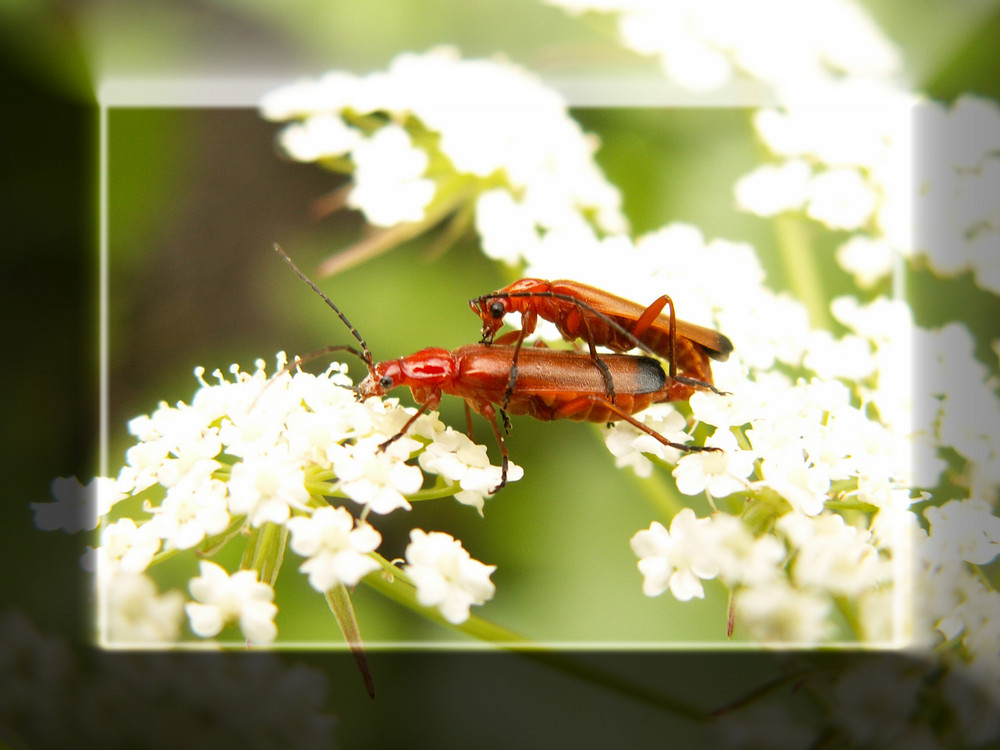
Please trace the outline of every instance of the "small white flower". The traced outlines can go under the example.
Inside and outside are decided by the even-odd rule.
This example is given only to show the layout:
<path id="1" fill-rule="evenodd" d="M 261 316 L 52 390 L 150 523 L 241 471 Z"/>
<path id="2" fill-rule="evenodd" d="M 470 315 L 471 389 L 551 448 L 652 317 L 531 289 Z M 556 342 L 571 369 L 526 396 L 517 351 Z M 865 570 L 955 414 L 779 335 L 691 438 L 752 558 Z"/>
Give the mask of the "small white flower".
<path id="1" fill-rule="evenodd" d="M 849 334 L 836 340 L 830 332 L 823 330 L 816 330 L 811 332 L 806 342 L 806 350 L 802 364 L 822 378 L 829 379 L 840 377 L 857 381 L 862 380 L 874 373 L 876 366 L 870 343 L 862 337 Z"/>
<path id="2" fill-rule="evenodd" d="M 315 511 L 311 517 L 297 516 L 288 521 L 286 525 L 292 535 L 290 546 L 298 554 L 309 559 L 299 568 L 309 576 L 310 585 L 319 592 L 327 592 L 339 584 L 354 586 L 367 574 L 380 568 L 380 564 L 367 554 L 376 549 L 381 542 L 381 535 L 368 524 L 359 524 L 355 529 L 354 518 L 344 508 L 324 507 Z"/>
<path id="3" fill-rule="evenodd" d="M 836 595 L 853 597 L 873 588 L 887 577 L 888 568 L 879 557 L 878 551 L 872 543 L 870 532 L 847 525 L 842 517 L 828 512 L 812 517 L 793 512 L 782 516 L 775 525 L 796 550 L 792 571 L 794 580 L 799 586 L 826 590 Z"/>
<path id="4" fill-rule="evenodd" d="M 813 177 L 808 188 L 807 215 L 833 229 L 857 229 L 863 226 L 871 217 L 877 205 L 877 195 L 870 185 L 856 170 L 843 168 L 829 170 Z"/>
<path id="5" fill-rule="evenodd" d="M 227 510 L 227 490 L 225 482 L 209 477 L 213 466 L 207 466 L 204 475 L 193 471 L 168 490 L 165 499 L 157 506 L 150 508 L 154 516 L 148 523 L 152 531 L 165 541 L 165 548 L 188 549 L 198 544 L 207 536 L 221 533 L 230 524 L 230 516 Z"/>
<path id="6" fill-rule="evenodd" d="M 165 645 L 175 643 L 179 638 L 184 609 L 183 595 L 177 591 L 171 591 L 160 595 L 153 581 L 141 573 L 117 572 L 103 579 L 107 586 L 107 627 L 106 638 L 109 645 L 152 644 Z"/>
<path id="7" fill-rule="evenodd" d="M 533 214 L 529 208 L 516 200 L 508 190 L 496 188 L 484 192 L 478 198 L 476 204 L 476 230 L 482 238 L 482 250 L 488 257 L 514 264 L 523 256 L 531 256 L 535 254 L 540 243 L 540 229 Z"/>
<path id="8" fill-rule="evenodd" d="M 330 454 L 336 474 L 340 481 L 339 489 L 354 501 L 369 508 L 375 513 L 383 515 L 398 509 L 410 510 L 412 506 L 405 497 L 418 491 L 423 484 L 423 475 L 419 468 L 405 463 L 386 452 L 378 451 L 376 444 L 366 441 L 347 447 L 334 444 L 330 448 Z"/>
<path id="9" fill-rule="evenodd" d="M 347 198 L 347 204 L 364 212 L 367 220 L 373 225 L 387 227 L 403 222 L 416 222 L 424 218 L 424 211 L 434 196 L 436 185 L 432 180 L 422 178 L 429 161 L 426 151 L 413 145 L 407 132 L 398 125 L 386 125 L 371 136 L 361 140 L 351 153 L 355 164 L 354 185 Z"/>
<path id="10" fill-rule="evenodd" d="M 829 468 L 822 465 L 811 465 L 799 451 L 791 449 L 770 454 L 761 463 L 761 473 L 764 478 L 763 485 L 772 488 L 788 501 L 794 508 L 808 515 L 817 515 L 822 511 L 827 500 L 830 485 Z"/>
<path id="11" fill-rule="evenodd" d="M 111 510 L 112 506 L 126 495 L 117 490 L 115 480 L 99 477 L 92 480 L 87 486 L 83 486 L 75 477 L 54 479 L 51 486 L 52 495 L 57 499 L 55 503 L 31 503 L 30 506 L 35 513 L 35 526 L 41 530 L 50 531 L 60 529 L 67 533 L 77 533 L 83 530 L 92 530 L 97 527 L 99 518 Z"/>
<path id="12" fill-rule="evenodd" d="M 836 250 L 835 256 L 839 265 L 854 276 L 856 283 L 864 289 L 869 289 L 892 272 L 894 253 L 892 246 L 886 240 L 859 234 L 853 236 Z"/>
<path id="13" fill-rule="evenodd" d="M 710 497 L 724 497 L 747 488 L 747 478 L 754 469 L 755 456 L 753 451 L 742 450 L 738 448 L 735 436 L 731 431 L 719 429 L 713 436 L 706 440 L 706 446 L 720 448 L 722 451 L 710 451 L 691 453 L 681 458 L 672 472 L 680 492 L 687 495 L 695 495 L 706 491 Z"/>
<path id="14" fill-rule="evenodd" d="M 681 601 L 705 597 L 701 579 L 712 579 L 718 574 L 718 564 L 711 558 L 712 552 L 707 545 L 708 538 L 706 534 L 711 522 L 706 518 L 699 520 L 691 509 L 685 508 L 672 520 L 669 532 L 660 522 L 653 522 L 648 529 L 636 533 L 631 540 L 631 548 L 639 559 L 637 566 L 643 577 L 643 593 L 650 597 L 658 596 L 669 588 L 672 594 Z"/>
<path id="15" fill-rule="evenodd" d="M 272 642 L 278 633 L 273 620 L 278 608 L 273 604 L 274 592 L 270 586 L 257 580 L 257 572 L 252 570 L 242 570 L 230 575 L 220 566 L 212 562 L 204 560 L 199 563 L 201 576 L 191 579 L 189 586 L 192 596 L 198 601 L 189 603 L 185 607 L 193 631 L 200 637 L 209 638 L 216 636 L 228 622 L 238 621 L 244 634 L 251 642 L 264 644 Z"/>
<path id="16" fill-rule="evenodd" d="M 347 125 L 340 116 L 329 113 L 318 113 L 307 118 L 300 123 L 291 124 L 282 131 L 279 137 L 279 143 L 289 156 L 297 161 L 310 162 L 326 157 L 335 157 L 344 155 L 357 145 L 363 136 L 359 131 Z"/>
<path id="17" fill-rule="evenodd" d="M 283 448 L 276 448 L 268 454 L 248 457 L 233 466 L 228 484 L 229 494 L 229 510 L 234 515 L 248 515 L 252 526 L 259 526 L 267 522 L 282 524 L 290 518 L 290 506 L 304 510 L 309 499 L 309 491 L 304 487 L 305 477 L 302 465 Z"/>
<path id="18" fill-rule="evenodd" d="M 627 422 L 618 422 L 605 431 L 605 442 L 608 449 L 616 458 L 616 467 L 631 466 L 638 476 L 647 477 L 652 473 L 652 463 L 642 454 L 647 453 L 675 463 L 680 455 L 679 450 L 665 446 L 655 438 L 639 430 Z M 640 421 L 655 432 L 662 435 L 672 442 L 683 444 L 690 440 L 690 435 L 683 431 L 687 424 L 683 416 L 669 403 L 652 405 L 637 416 Z"/>
<path id="19" fill-rule="evenodd" d="M 861 304 L 859 300 L 852 296 L 843 296 L 834 299 L 830 309 L 836 319 L 860 335 L 869 339 L 880 346 L 901 338 L 910 338 L 913 334 L 913 326 L 912 313 L 908 305 L 901 300 L 891 300 L 881 296 L 866 304 Z"/>
<path id="20" fill-rule="evenodd" d="M 690 397 L 689 402 L 694 418 L 703 423 L 727 430 L 731 427 L 744 425 L 750 422 L 754 416 L 754 405 L 746 399 L 735 393 L 718 394 L 707 391 L 697 391 Z"/>
<path id="21" fill-rule="evenodd" d="M 98 559 L 103 572 L 117 568 L 127 574 L 138 574 L 145 570 L 160 547 L 160 539 L 150 521 L 138 526 L 133 519 L 125 517 L 104 528 L 101 533 L 101 545 L 97 551 Z M 104 564 L 110 567 L 104 569 Z"/>
<path id="22" fill-rule="evenodd" d="M 802 160 L 791 160 L 780 165 L 764 165 L 739 179 L 734 188 L 738 206 L 745 210 L 763 217 L 773 216 L 785 211 L 796 210 L 805 203 L 811 170 L 808 164 Z"/>
<path id="23" fill-rule="evenodd" d="M 929 507 L 924 510 L 924 515 L 930 523 L 930 543 L 934 549 L 940 550 L 938 555 L 941 559 L 945 551 L 973 564 L 984 565 L 991 563 L 1000 552 L 1000 519 L 993 514 L 993 509 L 989 503 L 980 499 L 952 500 L 939 507 Z"/>
<path id="24" fill-rule="evenodd" d="M 490 465 L 485 446 L 474 443 L 461 432 L 449 430 L 439 435 L 419 456 L 419 464 L 426 472 L 437 474 L 452 482 L 458 482 L 462 489 L 454 495 L 459 502 L 476 508 L 482 516 L 484 504 L 484 495 L 490 494 L 500 481 L 502 467 Z M 523 477 L 523 469 L 515 464 L 508 463 L 507 481 L 515 481 Z"/>
<path id="25" fill-rule="evenodd" d="M 471 605 L 484 603 L 493 597 L 496 586 L 489 580 L 497 566 L 484 564 L 472 558 L 458 540 L 442 532 L 426 532 L 415 528 L 410 534 L 411 541 L 405 552 L 407 563 L 405 569 L 417 588 L 417 599 L 420 604 L 427 607 L 436 606 L 444 617 L 453 624 L 459 624 L 468 619 Z"/>
<path id="26" fill-rule="evenodd" d="M 736 628 L 746 630 L 752 637 L 763 642 L 775 644 L 807 644 L 819 642 L 828 637 L 833 627 L 828 617 L 832 604 L 829 598 L 812 592 L 803 592 L 786 584 L 775 581 L 759 586 L 751 586 L 739 589 L 736 594 L 735 616 Z"/>
<path id="27" fill-rule="evenodd" d="M 719 566 L 719 579 L 731 587 L 750 585 L 761 585 L 775 579 L 782 574 L 781 566 L 787 554 L 784 545 L 775 537 L 767 535 L 756 538 L 739 518 L 717 511 L 710 517 L 711 523 L 706 529 L 706 549 L 712 550 L 712 556 Z"/>

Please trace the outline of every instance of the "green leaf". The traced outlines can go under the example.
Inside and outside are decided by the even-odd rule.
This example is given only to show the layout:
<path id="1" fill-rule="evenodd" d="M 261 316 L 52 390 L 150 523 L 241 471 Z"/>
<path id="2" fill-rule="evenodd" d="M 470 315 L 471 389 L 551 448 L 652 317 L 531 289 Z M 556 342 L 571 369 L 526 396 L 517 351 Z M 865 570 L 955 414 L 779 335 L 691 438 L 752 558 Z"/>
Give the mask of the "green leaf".
<path id="1" fill-rule="evenodd" d="M 346 586 L 342 582 L 324 594 L 329 606 L 335 617 L 362 675 L 369 696 L 374 700 L 375 694 L 374 681 L 367 662 L 359 628 L 350 596 Z"/>

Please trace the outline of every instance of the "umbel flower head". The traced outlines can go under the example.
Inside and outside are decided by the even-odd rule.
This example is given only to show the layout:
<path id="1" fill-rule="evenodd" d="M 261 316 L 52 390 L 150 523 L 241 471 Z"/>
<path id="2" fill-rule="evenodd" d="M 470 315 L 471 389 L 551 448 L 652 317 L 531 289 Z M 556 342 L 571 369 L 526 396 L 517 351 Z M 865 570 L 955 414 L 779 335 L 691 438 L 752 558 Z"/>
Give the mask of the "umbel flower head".
<path id="1" fill-rule="evenodd" d="M 384 565 L 376 552 L 382 540 L 377 530 L 348 511 L 352 507 L 361 519 L 410 509 L 414 501 L 452 496 L 482 512 L 485 496 L 499 482 L 500 472 L 467 437 L 444 426 L 433 413 L 420 416 L 405 435 L 380 449 L 415 412 L 392 399 L 357 400 L 344 364 L 333 364 L 320 376 L 294 370 L 269 381 L 261 360 L 252 374 L 231 366 L 232 380 L 215 371 L 216 384 L 205 381 L 201 367 L 195 372 L 201 386 L 190 403 L 162 404 L 151 414 L 133 418 L 128 427 L 138 442 L 126 452 L 126 464 L 115 479 L 102 482 L 104 515 L 100 546 L 88 558 L 98 569 L 99 583 L 110 591 L 124 591 L 125 575 L 138 584 L 129 586 L 130 596 L 105 596 L 105 606 L 129 606 L 129 613 L 110 612 L 105 621 L 130 639 L 179 629 L 141 622 L 146 613 L 181 613 L 176 591 L 160 606 L 155 585 L 144 574 L 157 561 L 188 549 L 216 550 L 242 535 L 251 541 L 243 559 L 255 561 L 248 568 L 230 572 L 215 562 L 201 560 L 200 575 L 190 581 L 191 600 L 184 607 L 193 634 L 207 639 L 219 635 L 228 624 L 238 624 L 248 641 L 263 645 L 277 638 L 273 584 L 285 537 L 290 534 L 290 549 L 305 559 L 300 568 L 316 591 L 327 593 L 339 586 L 353 586 Z M 457 624 L 468 617 L 468 605 L 489 599 L 480 584 L 467 599 L 446 593 L 448 619 Z M 438 607 L 437 586 L 416 575 L 418 599 Z M 38 517 L 46 527 L 66 526 L 51 520 L 63 504 L 38 505 Z M 141 496 L 141 512 L 122 515 L 123 499 Z M 524 473 L 511 464 L 507 478 L 513 482 Z M 463 570 L 477 563 L 466 554 Z M 139 603 L 136 592 L 145 593 L 148 604 Z M 285 356 L 278 354 L 278 369 L 284 368 Z"/>
<path id="2" fill-rule="evenodd" d="M 540 246 L 546 234 L 588 235 L 625 232 L 619 191 L 607 181 L 593 157 L 599 141 L 582 131 L 558 93 L 545 86 L 533 75 L 505 60 L 462 59 L 454 47 L 437 47 L 423 54 L 406 53 L 395 57 L 387 71 L 358 76 L 339 71 L 271 91 L 260 102 L 264 118 L 288 123 L 278 135 L 279 146 L 290 158 L 352 175 L 352 184 L 341 202 L 362 212 L 369 224 L 386 229 L 407 223 L 424 230 L 452 213 L 466 223 L 472 216 L 486 255 L 510 262 Z M 397 241 L 392 233 L 387 233 L 388 246 Z M 331 260 L 325 271 L 339 267 Z"/>

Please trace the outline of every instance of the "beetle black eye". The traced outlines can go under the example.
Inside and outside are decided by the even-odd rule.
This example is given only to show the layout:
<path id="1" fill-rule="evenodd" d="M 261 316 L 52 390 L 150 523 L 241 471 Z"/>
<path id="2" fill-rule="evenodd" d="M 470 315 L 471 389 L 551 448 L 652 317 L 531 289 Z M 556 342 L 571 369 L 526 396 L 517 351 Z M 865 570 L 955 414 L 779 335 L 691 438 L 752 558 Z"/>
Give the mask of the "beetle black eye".
<path id="1" fill-rule="evenodd" d="M 379 382 L 380 388 L 387 391 L 393 387 L 393 380 L 390 376 L 386 375 L 381 378 Z"/>
<path id="2" fill-rule="evenodd" d="M 499 301 L 494 301 L 490 306 L 489 311 L 491 316 L 495 319 L 499 319 L 503 318 L 506 312 L 503 303 Z"/>

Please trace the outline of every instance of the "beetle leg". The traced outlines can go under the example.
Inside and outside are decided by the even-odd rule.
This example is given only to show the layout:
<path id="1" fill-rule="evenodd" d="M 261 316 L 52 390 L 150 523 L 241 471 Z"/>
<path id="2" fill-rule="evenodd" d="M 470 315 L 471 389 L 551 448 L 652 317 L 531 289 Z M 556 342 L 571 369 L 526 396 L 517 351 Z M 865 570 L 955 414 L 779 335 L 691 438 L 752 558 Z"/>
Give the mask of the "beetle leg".
<path id="1" fill-rule="evenodd" d="M 606 363 L 601 359 L 597 352 L 592 333 L 586 316 L 580 316 L 586 332 L 586 337 L 589 348 L 590 356 L 601 372 L 604 380 L 608 397 L 611 403 L 614 404 L 616 396 L 611 375 Z"/>
<path id="2" fill-rule="evenodd" d="M 674 306 L 671 298 L 667 295 L 663 295 L 647 307 L 636 321 L 630 332 L 635 338 L 640 338 L 649 328 L 659 315 L 665 306 L 669 305 L 669 317 L 670 321 L 669 332 L 669 376 L 673 379 L 676 375 L 676 318 Z"/>
<path id="3" fill-rule="evenodd" d="M 418 410 L 412 415 L 398 432 L 387 440 L 377 446 L 378 451 L 385 451 L 388 446 L 403 436 L 417 419 L 423 414 L 429 410 L 436 408 L 439 404 L 441 399 L 441 392 L 432 395 L 426 402 L 419 406 Z"/>
<path id="4" fill-rule="evenodd" d="M 718 391 L 713 384 L 692 378 L 679 375 L 674 378 L 678 382 L 696 387 L 702 389 L 710 390 L 719 395 L 729 395 L 728 392 Z"/>
<path id="5" fill-rule="evenodd" d="M 522 328 L 516 342 L 512 356 L 508 385 L 501 405 L 501 410 L 507 409 L 515 388 L 517 377 L 517 364 L 518 356 L 526 335 L 526 329 Z"/>
<path id="6" fill-rule="evenodd" d="M 476 410 L 485 417 L 490 424 L 496 438 L 502 454 L 501 477 L 500 483 L 492 489 L 490 494 L 496 493 L 506 485 L 508 471 L 509 459 L 507 449 L 496 418 L 496 411 L 494 406 L 488 402 L 481 402 L 476 405 Z M 505 413 L 501 410 L 505 423 L 507 423 L 508 419 Z"/>
<path id="7" fill-rule="evenodd" d="M 594 395 L 585 395 L 564 403 L 557 409 L 553 418 L 567 418 L 572 415 L 586 411 L 595 406 L 601 406 L 607 409 L 619 419 L 625 420 L 641 431 L 651 436 L 664 445 L 686 453 L 708 451 L 717 452 L 723 449 L 713 447 L 681 444 L 669 440 L 615 405 L 603 397 Z"/>

